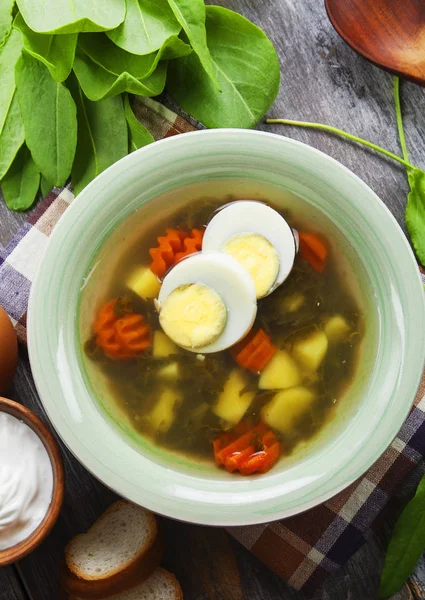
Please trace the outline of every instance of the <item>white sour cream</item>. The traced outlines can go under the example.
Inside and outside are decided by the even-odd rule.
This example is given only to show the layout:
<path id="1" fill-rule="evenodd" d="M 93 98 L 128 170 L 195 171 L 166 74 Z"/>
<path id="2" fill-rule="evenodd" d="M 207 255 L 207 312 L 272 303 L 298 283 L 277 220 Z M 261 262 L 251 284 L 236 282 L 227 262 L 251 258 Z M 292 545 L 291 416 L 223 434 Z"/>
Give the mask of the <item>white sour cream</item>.
<path id="1" fill-rule="evenodd" d="M 20 420 L 0 410 L 0 550 L 7 549 L 24 540 L 37 528 L 46 514 L 52 498 L 53 482 L 53 473 L 50 459 L 43 443 L 33 430 Z"/>

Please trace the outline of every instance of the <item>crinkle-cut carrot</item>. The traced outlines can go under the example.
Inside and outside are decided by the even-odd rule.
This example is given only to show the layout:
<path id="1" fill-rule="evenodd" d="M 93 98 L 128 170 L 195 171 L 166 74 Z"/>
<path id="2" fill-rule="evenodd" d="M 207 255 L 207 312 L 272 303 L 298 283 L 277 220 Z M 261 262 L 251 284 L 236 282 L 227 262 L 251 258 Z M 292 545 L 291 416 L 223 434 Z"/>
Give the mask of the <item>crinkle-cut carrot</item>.
<path id="1" fill-rule="evenodd" d="M 162 278 L 170 267 L 175 265 L 178 260 L 200 250 L 202 246 L 203 230 L 193 229 L 189 232 L 175 229 L 166 229 L 166 235 L 157 238 L 158 246 L 150 249 L 149 251 L 152 261 L 150 268 L 153 273 L 159 277 Z"/>
<path id="2" fill-rule="evenodd" d="M 316 271 L 321 272 L 324 270 L 328 253 L 328 249 L 322 238 L 316 234 L 312 233 L 301 232 L 299 235 L 300 250 L 301 254 L 311 265 Z"/>
<path id="3" fill-rule="evenodd" d="M 139 353 L 146 349 L 150 346 L 150 332 L 148 327 L 145 323 L 144 317 L 139 314 L 127 314 L 116 321 L 115 326 L 117 337 L 122 347 L 125 347 L 129 353 Z"/>
<path id="4" fill-rule="evenodd" d="M 231 353 L 233 357 L 239 365 L 255 373 L 260 372 L 267 364 L 277 351 L 277 347 L 273 345 L 269 336 L 261 329 L 256 331 L 252 331 L 241 341 L 232 348 Z"/>
<path id="5" fill-rule="evenodd" d="M 150 268 L 153 273 L 159 277 L 163 277 L 170 266 L 171 267 L 175 262 L 175 254 L 184 250 L 183 241 L 187 235 L 187 232 L 174 229 L 166 229 L 166 235 L 157 237 L 158 246 L 150 249 L 149 251 L 152 261 Z"/>
<path id="6" fill-rule="evenodd" d="M 241 475 L 250 475 L 256 473 L 264 473 L 270 470 L 276 462 L 280 454 L 280 444 L 276 441 L 273 445 L 253 455 L 242 464 L 240 468 Z"/>
<path id="7" fill-rule="evenodd" d="M 240 471 L 244 464 L 252 455 L 255 451 L 254 446 L 249 446 L 245 449 L 234 453 L 227 458 L 225 462 L 225 467 L 227 471 L 231 472 Z"/>
<path id="8" fill-rule="evenodd" d="M 175 256 L 176 262 L 189 255 L 200 251 L 202 247 L 202 243 L 204 232 L 204 230 L 197 229 L 193 229 L 183 241 L 183 245 L 184 249 L 182 252 L 177 252 Z"/>
<path id="9" fill-rule="evenodd" d="M 250 475 L 256 473 L 264 473 L 271 469 L 279 457 L 280 453 L 280 445 L 275 436 L 274 432 L 261 423 L 256 426 L 252 427 L 241 435 L 237 428 L 225 433 L 213 442 L 215 461 L 218 466 L 222 466 L 228 471 L 232 473 L 238 471 L 244 475 Z M 247 423 L 245 420 L 245 427 Z"/>
<path id="10" fill-rule="evenodd" d="M 100 311 L 94 324 L 93 330 L 96 337 L 96 343 L 104 352 L 108 356 L 112 358 L 123 359 L 131 358 L 139 354 L 149 347 L 151 342 L 150 337 L 150 332 L 142 315 L 133 313 L 127 314 L 120 318 L 116 317 L 114 309 L 117 298 L 106 303 Z"/>

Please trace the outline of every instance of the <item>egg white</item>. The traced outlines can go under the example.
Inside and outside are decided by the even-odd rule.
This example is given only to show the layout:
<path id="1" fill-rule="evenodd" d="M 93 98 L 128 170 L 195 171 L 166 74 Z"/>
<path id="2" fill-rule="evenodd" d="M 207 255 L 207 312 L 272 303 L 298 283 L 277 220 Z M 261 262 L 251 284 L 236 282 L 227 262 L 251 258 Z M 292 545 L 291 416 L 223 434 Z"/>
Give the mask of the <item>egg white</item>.
<path id="1" fill-rule="evenodd" d="M 201 283 L 208 286 L 217 292 L 223 301 L 227 311 L 226 323 L 222 332 L 214 341 L 205 346 L 194 349 L 185 348 L 194 352 L 203 354 L 217 352 L 229 348 L 245 336 L 251 329 L 256 316 L 257 308 L 255 287 L 252 279 L 246 270 L 235 260 L 230 256 L 220 252 L 199 252 L 184 259 L 172 268 L 164 278 L 158 298 L 158 310 L 172 291 L 183 285 L 193 283 Z"/>
<path id="2" fill-rule="evenodd" d="M 292 269 L 297 249 L 296 239 L 292 230 L 284 218 L 276 211 L 264 203 L 250 200 L 233 201 L 219 210 L 210 221 L 204 234 L 202 248 L 205 252 L 221 251 L 231 237 L 243 233 L 256 233 L 261 235 L 272 244 L 279 256 L 279 270 L 276 278 L 268 293 L 269 294 L 285 281 Z"/>

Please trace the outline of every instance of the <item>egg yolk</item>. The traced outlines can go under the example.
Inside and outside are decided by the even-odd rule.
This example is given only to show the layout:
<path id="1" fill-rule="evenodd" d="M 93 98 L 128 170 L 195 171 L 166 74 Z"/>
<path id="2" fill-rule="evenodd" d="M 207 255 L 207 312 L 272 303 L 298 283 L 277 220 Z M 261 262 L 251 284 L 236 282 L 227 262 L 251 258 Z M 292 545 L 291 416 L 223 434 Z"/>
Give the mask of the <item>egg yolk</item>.
<path id="1" fill-rule="evenodd" d="M 255 233 L 242 233 L 234 236 L 227 241 L 222 250 L 230 255 L 242 265 L 249 273 L 253 279 L 255 285 L 256 297 L 261 298 L 268 294 L 276 279 L 279 271 L 280 265 L 279 256 L 273 245 L 262 235 Z"/>
<path id="2" fill-rule="evenodd" d="M 159 319 L 164 332 L 178 345 L 188 348 L 200 348 L 213 342 L 222 332 L 225 326 L 227 318 L 227 309 L 218 293 L 209 286 L 198 283 L 193 283 L 180 286 L 173 290 L 167 297 L 161 307 Z"/>

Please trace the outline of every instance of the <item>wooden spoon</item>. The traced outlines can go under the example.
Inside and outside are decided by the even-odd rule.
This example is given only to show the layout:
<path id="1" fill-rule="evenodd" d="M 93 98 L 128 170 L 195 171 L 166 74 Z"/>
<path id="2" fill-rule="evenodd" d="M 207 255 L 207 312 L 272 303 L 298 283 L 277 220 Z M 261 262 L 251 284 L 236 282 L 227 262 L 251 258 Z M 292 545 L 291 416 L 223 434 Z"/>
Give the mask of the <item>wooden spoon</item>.
<path id="1" fill-rule="evenodd" d="M 425 0 L 325 0 L 326 9 L 329 17 L 334 27 L 341 37 L 358 53 L 375 64 L 394 74 L 403 76 L 425 87 Z"/>

